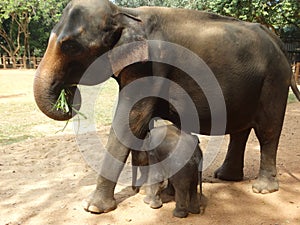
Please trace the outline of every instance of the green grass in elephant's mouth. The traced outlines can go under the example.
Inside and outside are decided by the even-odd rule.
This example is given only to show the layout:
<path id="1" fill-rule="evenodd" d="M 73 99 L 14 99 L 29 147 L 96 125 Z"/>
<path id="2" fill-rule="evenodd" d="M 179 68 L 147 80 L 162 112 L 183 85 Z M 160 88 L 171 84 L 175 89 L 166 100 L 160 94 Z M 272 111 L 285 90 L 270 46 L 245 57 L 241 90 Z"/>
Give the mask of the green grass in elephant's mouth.
<path id="1" fill-rule="evenodd" d="M 66 114 L 68 113 L 72 113 L 73 110 L 76 114 L 77 114 L 81 116 L 85 119 L 87 119 L 87 118 L 84 114 L 80 112 L 76 109 L 76 105 L 70 105 L 68 101 L 69 100 L 69 96 L 73 95 L 72 94 L 69 89 L 62 89 L 55 104 L 54 104 L 52 109 L 55 110 L 59 111 L 59 110 Z"/>

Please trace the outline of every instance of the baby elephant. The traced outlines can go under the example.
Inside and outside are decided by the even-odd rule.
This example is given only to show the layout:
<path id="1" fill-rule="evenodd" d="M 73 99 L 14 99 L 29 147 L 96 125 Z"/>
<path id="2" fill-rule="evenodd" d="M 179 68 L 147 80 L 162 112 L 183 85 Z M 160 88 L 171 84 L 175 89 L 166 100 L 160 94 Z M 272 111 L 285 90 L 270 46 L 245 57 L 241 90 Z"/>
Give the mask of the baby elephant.
<path id="1" fill-rule="evenodd" d="M 141 179 L 147 180 L 146 196 L 143 202 L 150 204 L 150 207 L 154 208 L 158 208 L 162 206 L 162 201 L 160 197 L 163 182 L 168 179 L 168 186 L 174 188 L 175 194 L 176 207 L 173 212 L 173 215 L 180 218 L 187 217 L 189 212 L 195 214 L 200 213 L 200 205 L 197 193 L 197 185 L 199 180 L 200 186 L 200 193 L 202 193 L 201 177 L 202 163 L 202 154 L 197 137 L 178 130 L 174 125 L 168 125 L 155 128 L 152 129 L 145 141 L 142 151 L 132 151 L 132 163 L 136 166 L 141 166 Z M 136 182 L 136 169 L 135 172 L 133 170 L 133 181 Z"/>

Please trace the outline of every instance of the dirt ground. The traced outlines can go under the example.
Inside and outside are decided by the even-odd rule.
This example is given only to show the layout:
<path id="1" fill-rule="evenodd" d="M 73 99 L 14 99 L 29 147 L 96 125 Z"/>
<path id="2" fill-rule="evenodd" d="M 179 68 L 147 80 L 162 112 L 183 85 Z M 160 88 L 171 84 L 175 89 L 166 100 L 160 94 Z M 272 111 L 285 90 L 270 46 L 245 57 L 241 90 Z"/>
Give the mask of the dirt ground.
<path id="1" fill-rule="evenodd" d="M 142 200 L 144 196 L 133 192 L 129 186 L 117 185 L 115 196 L 118 203 L 117 209 L 108 213 L 97 215 L 85 212 L 82 207 L 82 200 L 94 190 L 97 174 L 87 165 L 78 149 L 75 136 L 69 131 L 64 133 L 54 134 L 50 132 L 47 136 L 31 138 L 11 144 L 1 144 L 0 152 L 0 225 L 38 225 L 42 224 L 69 225 L 135 225 L 166 224 L 181 225 L 205 224 L 269 225 L 300 224 L 300 102 L 288 104 L 287 111 L 278 152 L 277 164 L 280 190 L 274 193 L 265 195 L 252 193 L 251 185 L 257 175 L 259 167 L 259 146 L 254 134 L 252 133 L 248 141 L 245 159 L 245 180 L 241 182 L 225 182 L 213 178 L 213 171 L 220 166 L 226 152 L 227 137 L 216 159 L 204 173 L 203 188 L 202 211 L 201 215 L 190 215 L 184 219 L 173 218 L 172 213 L 175 204 L 172 200 L 164 204 L 162 208 L 155 210 L 144 204 Z M 18 91 L 8 97 L 0 91 L 0 106 L 8 101 L 16 101 L 21 102 L 32 98 L 32 90 L 20 95 Z M 110 127 L 104 127 L 98 131 L 102 138 L 106 138 Z M 16 124 L 25 118 L 15 116 L 14 120 Z M 44 131 L 48 127 L 43 126 Z M 14 112 L 10 112 L 14 117 Z M 28 132 L 25 128 L 23 132 Z"/>

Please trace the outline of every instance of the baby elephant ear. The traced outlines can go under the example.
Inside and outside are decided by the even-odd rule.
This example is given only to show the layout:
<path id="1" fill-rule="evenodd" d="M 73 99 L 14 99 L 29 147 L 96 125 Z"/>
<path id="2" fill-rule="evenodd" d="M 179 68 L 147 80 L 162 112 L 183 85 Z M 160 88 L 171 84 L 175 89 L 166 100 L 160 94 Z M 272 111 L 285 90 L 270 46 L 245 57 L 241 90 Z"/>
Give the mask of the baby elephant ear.
<path id="1" fill-rule="evenodd" d="M 136 41 L 130 43 L 119 46 L 112 49 L 109 54 L 109 58 L 112 69 L 113 72 L 115 76 L 118 76 L 121 70 L 130 65 L 139 62 L 145 62 L 149 60 L 149 52 L 148 45 L 147 41 Z"/>
<path id="2" fill-rule="evenodd" d="M 118 41 L 110 52 L 109 57 L 113 73 L 118 76 L 121 70 L 130 65 L 139 62 L 145 62 L 149 60 L 149 48 L 148 44 L 142 23 L 138 18 L 130 16 L 124 14 L 120 17 L 122 18 L 123 28 L 122 33 Z"/>

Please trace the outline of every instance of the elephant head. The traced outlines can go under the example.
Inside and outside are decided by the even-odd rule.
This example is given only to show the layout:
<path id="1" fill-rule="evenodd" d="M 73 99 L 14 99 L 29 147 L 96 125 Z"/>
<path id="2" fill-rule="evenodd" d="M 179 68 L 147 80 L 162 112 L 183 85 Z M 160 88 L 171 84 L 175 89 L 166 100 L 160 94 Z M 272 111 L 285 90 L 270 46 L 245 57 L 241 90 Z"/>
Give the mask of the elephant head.
<path id="1" fill-rule="evenodd" d="M 49 117 L 56 120 L 69 120 L 72 116 L 72 112 L 65 112 L 61 110 L 55 110 L 54 106 L 62 89 L 68 89 L 68 104 L 74 104 L 78 109 L 81 103 L 80 94 L 76 86 L 79 82 L 84 85 L 94 85 L 103 81 L 100 75 L 89 80 L 81 80 L 84 73 L 91 64 L 100 56 L 117 46 L 135 41 L 145 39 L 145 34 L 141 20 L 134 10 L 119 8 L 107 0 L 74 0 L 67 5 L 60 20 L 57 25 L 53 28 L 45 54 L 36 72 L 34 83 L 34 96 L 37 104 L 41 111 Z"/>

